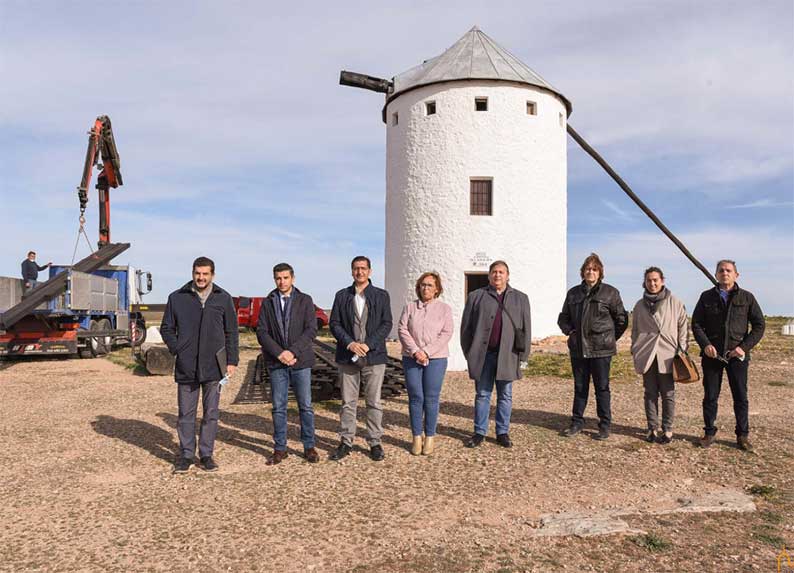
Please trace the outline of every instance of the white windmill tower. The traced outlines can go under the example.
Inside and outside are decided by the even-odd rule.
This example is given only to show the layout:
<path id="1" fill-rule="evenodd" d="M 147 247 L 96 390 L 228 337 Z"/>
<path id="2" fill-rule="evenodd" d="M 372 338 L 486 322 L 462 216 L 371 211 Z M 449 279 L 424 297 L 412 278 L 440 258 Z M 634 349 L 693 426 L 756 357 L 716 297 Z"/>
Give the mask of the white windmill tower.
<path id="1" fill-rule="evenodd" d="M 572 104 L 547 82 L 475 26 L 444 53 L 394 77 L 391 81 L 343 71 L 340 83 L 386 93 L 383 119 L 387 126 L 385 286 L 391 296 L 395 324 L 404 303 L 415 298 L 415 281 L 422 272 L 434 270 L 440 273 L 444 288 L 443 300 L 452 306 L 455 323 L 458 327 L 468 292 L 487 283 L 487 269 L 492 260 L 503 259 L 510 265 L 510 283 L 530 295 L 533 338 L 557 333 L 556 319 L 566 290 L 567 170 L 566 123 Z M 456 335 L 450 347 L 449 370 L 463 370 L 466 366 Z"/>

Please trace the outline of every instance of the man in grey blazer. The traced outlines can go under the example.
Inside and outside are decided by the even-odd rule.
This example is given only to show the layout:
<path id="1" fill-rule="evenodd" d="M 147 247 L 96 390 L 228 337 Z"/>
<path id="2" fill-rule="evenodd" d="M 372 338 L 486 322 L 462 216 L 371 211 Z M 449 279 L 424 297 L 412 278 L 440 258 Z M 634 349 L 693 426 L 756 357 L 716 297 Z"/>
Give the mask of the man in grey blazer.
<path id="1" fill-rule="evenodd" d="M 527 360 L 530 352 L 531 330 L 530 304 L 527 295 L 509 285 L 509 268 L 506 262 L 499 260 L 491 264 L 489 270 L 489 285 L 471 292 L 467 299 L 461 323 L 461 345 L 468 364 L 469 377 L 475 381 L 476 393 L 474 407 L 474 433 L 465 443 L 466 447 L 479 447 L 487 434 L 491 395 L 495 385 L 497 393 L 496 432 L 498 445 L 508 448 L 512 446 L 509 429 L 512 406 L 512 381 L 522 378 L 521 363 Z"/>

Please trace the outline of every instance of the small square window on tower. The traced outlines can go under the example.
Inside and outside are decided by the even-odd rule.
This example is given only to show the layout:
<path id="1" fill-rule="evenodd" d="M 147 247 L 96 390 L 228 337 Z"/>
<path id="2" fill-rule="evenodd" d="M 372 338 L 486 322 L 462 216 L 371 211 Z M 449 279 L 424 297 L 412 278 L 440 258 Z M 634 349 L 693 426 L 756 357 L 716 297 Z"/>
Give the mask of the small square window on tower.
<path id="1" fill-rule="evenodd" d="M 488 97 L 475 97 L 475 111 L 488 111 Z"/>
<path id="2" fill-rule="evenodd" d="M 432 115 L 436 114 L 436 102 L 434 101 L 430 101 L 425 103 L 426 111 L 426 115 Z"/>
<path id="3" fill-rule="evenodd" d="M 470 215 L 487 216 L 492 216 L 492 179 L 472 179 L 470 182 Z"/>
<path id="4" fill-rule="evenodd" d="M 392 115 L 392 124 L 393 126 L 397 126 L 399 122 L 399 117 L 397 112 L 394 112 Z"/>
<path id="5" fill-rule="evenodd" d="M 527 101 L 526 104 L 526 113 L 533 116 L 537 115 L 537 106 L 536 102 L 532 101 Z"/>

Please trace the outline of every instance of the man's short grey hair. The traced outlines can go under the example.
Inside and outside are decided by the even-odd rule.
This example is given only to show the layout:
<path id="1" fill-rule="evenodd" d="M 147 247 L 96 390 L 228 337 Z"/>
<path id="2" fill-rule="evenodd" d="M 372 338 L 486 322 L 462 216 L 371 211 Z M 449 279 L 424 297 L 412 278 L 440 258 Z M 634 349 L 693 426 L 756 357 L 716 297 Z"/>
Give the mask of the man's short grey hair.
<path id="1" fill-rule="evenodd" d="M 720 267 L 723 263 L 727 263 L 732 265 L 734 269 L 735 272 L 739 272 L 735 261 L 728 259 L 722 259 L 718 261 L 715 269 L 715 273 L 718 272 Z"/>

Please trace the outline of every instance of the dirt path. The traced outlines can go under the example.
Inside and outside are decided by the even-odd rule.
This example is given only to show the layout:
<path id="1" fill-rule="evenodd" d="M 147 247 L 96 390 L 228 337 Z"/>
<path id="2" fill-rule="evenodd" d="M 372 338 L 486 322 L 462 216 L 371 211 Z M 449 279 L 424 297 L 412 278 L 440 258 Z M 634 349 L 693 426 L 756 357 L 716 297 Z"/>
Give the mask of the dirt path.
<path id="1" fill-rule="evenodd" d="M 751 365 L 751 423 L 756 452 L 748 455 L 734 448 L 732 408 L 726 384 L 720 403 L 718 444 L 705 452 L 692 444 L 701 431 L 700 386 L 681 386 L 677 398 L 676 440 L 667 448 L 643 442 L 642 385 L 634 378 L 613 383 L 614 437 L 603 443 L 590 439 L 596 424 L 590 419 L 586 434 L 569 440 L 557 434 L 568 422 L 573 383 L 556 377 L 533 377 L 514 384 L 513 450 L 503 450 L 492 441 L 472 452 L 460 443 L 471 431 L 473 384 L 461 374 L 449 374 L 443 389 L 437 453 L 428 458 L 410 456 L 407 398 L 387 401 L 384 412 L 386 461 L 373 464 L 362 449 L 341 463 L 306 464 L 300 456 L 299 429 L 294 406 L 289 413 L 289 443 L 294 453 L 279 467 L 266 467 L 264 456 L 272 450 L 270 411 L 264 404 L 234 403 L 243 393 L 243 376 L 256 353 L 244 351 L 241 373 L 224 394 L 216 454 L 221 471 L 174 476 L 170 469 L 176 450 L 176 387 L 168 377 L 143 377 L 107 360 L 0 363 L 3 435 L 8 446 L 0 484 L 0 570 L 78 570 L 487 571 L 593 570 L 598 571 L 662 571 L 773 570 L 781 543 L 794 547 L 794 464 L 790 415 L 794 399 L 794 360 L 784 350 Z M 535 537 L 542 515 L 566 511 L 595 513 L 626 509 L 628 524 L 649 536 Z M 723 490 L 749 491 L 755 485 L 757 512 L 651 515 L 685 498 Z M 316 404 L 318 447 L 327 455 L 337 444 L 338 406 L 334 403 Z"/>

